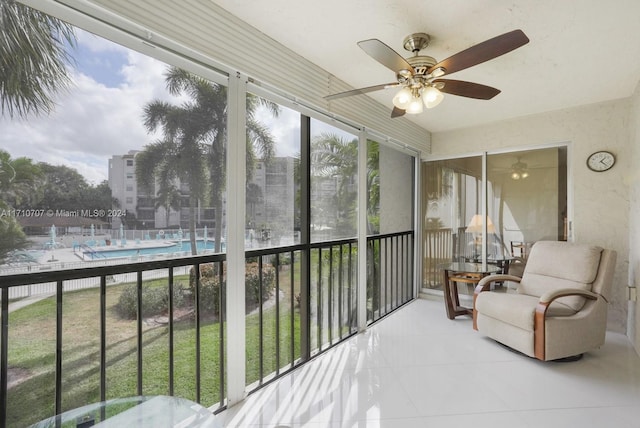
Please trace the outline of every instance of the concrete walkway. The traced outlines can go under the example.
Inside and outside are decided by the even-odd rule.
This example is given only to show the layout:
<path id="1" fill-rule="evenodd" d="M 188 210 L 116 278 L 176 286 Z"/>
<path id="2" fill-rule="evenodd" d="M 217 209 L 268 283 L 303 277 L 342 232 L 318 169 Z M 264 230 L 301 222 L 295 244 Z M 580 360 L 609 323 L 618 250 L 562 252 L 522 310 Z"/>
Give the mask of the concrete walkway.
<path id="1" fill-rule="evenodd" d="M 10 313 L 14 311 L 29 305 L 36 302 L 55 295 L 55 293 L 49 293 L 47 294 L 41 294 L 28 297 L 18 300 L 11 302 L 9 302 L 8 311 Z"/>

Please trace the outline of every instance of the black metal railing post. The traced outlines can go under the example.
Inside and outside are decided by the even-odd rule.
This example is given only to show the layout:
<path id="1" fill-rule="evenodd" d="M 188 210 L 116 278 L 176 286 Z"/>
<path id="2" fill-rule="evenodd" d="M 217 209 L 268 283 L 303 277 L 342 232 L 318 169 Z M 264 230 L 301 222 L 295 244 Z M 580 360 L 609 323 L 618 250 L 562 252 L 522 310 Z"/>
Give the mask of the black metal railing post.
<path id="1" fill-rule="evenodd" d="M 137 357 L 137 395 L 143 395 L 143 301 L 142 278 L 142 271 L 138 271 L 136 277 L 137 305 Z"/>
<path id="2" fill-rule="evenodd" d="M 8 288 L 2 288 L 1 292 L 0 307 L 1 305 L 0 334 L 0 416 L 0 427 L 6 426 L 6 421 L 8 396 L 8 317 L 8 309 L 9 297 Z"/>
<path id="3" fill-rule="evenodd" d="M 63 281 L 59 279 L 56 283 L 56 345 L 55 368 L 55 388 L 56 392 L 55 397 L 55 413 L 58 414 L 62 412 L 62 355 L 63 323 L 62 325 L 63 317 Z"/>

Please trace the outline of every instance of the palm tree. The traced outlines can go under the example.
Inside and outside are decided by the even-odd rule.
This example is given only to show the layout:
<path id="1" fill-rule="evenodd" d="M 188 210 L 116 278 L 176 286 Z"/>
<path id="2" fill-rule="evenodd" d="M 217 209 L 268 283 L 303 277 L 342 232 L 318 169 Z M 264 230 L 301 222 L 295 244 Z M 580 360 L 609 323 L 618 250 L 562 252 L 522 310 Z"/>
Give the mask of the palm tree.
<path id="1" fill-rule="evenodd" d="M 165 223 L 167 227 L 170 226 L 170 218 L 171 210 L 179 212 L 181 207 L 181 194 L 175 183 L 170 183 L 164 186 L 159 186 L 157 198 L 156 198 L 154 207 L 157 211 L 161 207 L 165 207 Z"/>
<path id="2" fill-rule="evenodd" d="M 195 208 L 199 199 L 203 198 L 206 193 L 206 168 L 199 141 L 187 130 L 182 129 L 182 123 L 188 123 L 185 119 L 189 112 L 180 107 L 165 105 L 166 109 L 162 115 L 152 109 L 158 107 L 155 102 L 145 107 L 145 125 L 151 132 L 159 126 L 163 127 L 166 139 L 147 145 L 143 151 L 136 155 L 136 177 L 141 186 L 151 193 L 154 188 L 155 180 L 158 176 L 161 189 L 158 194 L 168 193 L 167 187 L 173 186 L 177 180 L 188 185 L 190 189 L 189 198 L 189 229 L 192 254 L 197 254 L 195 235 Z"/>
<path id="3" fill-rule="evenodd" d="M 313 139 L 311 149 L 311 158 L 312 176 L 330 178 L 337 181 L 337 191 L 335 197 L 335 204 L 331 207 L 326 207 L 329 212 L 323 211 L 320 206 L 315 206 L 315 211 L 321 210 L 328 217 L 334 217 L 336 221 L 336 229 L 342 234 L 355 235 L 356 225 L 356 212 L 357 190 L 356 186 L 358 154 L 358 139 L 348 141 L 335 134 L 323 133 Z"/>
<path id="4" fill-rule="evenodd" d="M 215 239 L 216 252 L 221 252 L 222 230 L 222 198 L 226 184 L 227 88 L 176 67 L 170 67 L 166 74 L 166 83 L 168 92 L 175 96 L 188 96 L 190 100 L 177 107 L 161 101 L 153 101 L 145 107 L 145 125 L 150 132 L 162 125 L 168 151 L 163 155 L 161 150 L 154 155 L 154 162 L 166 170 L 169 178 L 169 170 L 173 171 L 173 178 L 178 178 L 190 187 L 190 230 L 195 221 L 195 202 L 204 195 L 202 185 L 208 182 L 210 189 L 209 195 L 216 214 Z M 267 161 L 273 156 L 275 143 L 267 128 L 254 119 L 259 106 L 266 106 L 276 117 L 279 111 L 278 105 L 249 94 L 247 101 L 247 166 L 248 181 L 253 170 L 253 164 L 258 154 Z M 181 156 L 191 177 L 186 177 L 184 171 L 172 169 L 177 164 L 171 160 L 178 152 Z M 153 169 L 153 177 L 161 170 Z M 147 167 L 153 167 L 150 161 Z M 192 252 L 196 244 L 192 243 Z M 191 237 L 195 237 L 195 233 L 191 233 Z"/>
<path id="5" fill-rule="evenodd" d="M 256 208 L 255 210 L 256 205 L 264 204 L 264 196 L 262 192 L 261 187 L 254 183 L 248 183 L 246 187 L 246 201 L 248 208 L 247 217 L 247 221 L 255 216 Z M 256 225 L 251 225 L 254 227 Z"/>
<path id="6" fill-rule="evenodd" d="M 56 93 L 67 88 L 70 84 L 67 65 L 73 62 L 68 50 L 75 45 L 75 36 L 72 26 L 13 0 L 1 0 L 0 5 L 0 113 L 4 115 L 25 117 L 30 113 L 38 114 L 51 112 L 55 105 L 53 98 Z"/>

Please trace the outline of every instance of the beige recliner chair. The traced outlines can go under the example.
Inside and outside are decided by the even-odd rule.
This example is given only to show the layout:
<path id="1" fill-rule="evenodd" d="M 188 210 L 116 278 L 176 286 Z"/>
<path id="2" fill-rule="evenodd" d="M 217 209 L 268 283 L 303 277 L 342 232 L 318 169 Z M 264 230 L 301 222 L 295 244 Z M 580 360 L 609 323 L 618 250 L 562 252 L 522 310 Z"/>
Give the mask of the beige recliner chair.
<path id="1" fill-rule="evenodd" d="M 521 279 L 511 275 L 493 275 L 483 278 L 477 285 L 474 296 L 473 325 L 475 329 L 499 342 L 527 355 L 545 361 L 580 356 L 585 352 L 599 347 L 604 343 L 607 319 L 607 307 L 611 292 L 616 258 L 615 251 L 594 246 L 552 241 L 540 241 L 533 246 Z M 490 291 L 491 282 L 517 281 L 517 291 L 513 293 Z"/>

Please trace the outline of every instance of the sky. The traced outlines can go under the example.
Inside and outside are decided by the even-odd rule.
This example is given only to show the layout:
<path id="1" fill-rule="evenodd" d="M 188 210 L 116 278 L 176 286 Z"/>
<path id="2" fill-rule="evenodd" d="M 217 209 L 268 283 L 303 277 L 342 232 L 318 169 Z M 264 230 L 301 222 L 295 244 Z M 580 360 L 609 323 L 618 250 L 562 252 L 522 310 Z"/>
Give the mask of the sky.
<path id="1" fill-rule="evenodd" d="M 143 106 L 153 100 L 165 100 L 175 104 L 181 101 L 166 92 L 164 74 L 168 66 L 161 62 L 76 28 L 77 45 L 72 54 L 76 63 L 69 68 L 73 83 L 67 92 L 56 95 L 56 109 L 48 116 L 32 116 L 25 119 L 0 117 L 0 148 L 9 152 L 12 158 L 27 157 L 37 162 L 45 162 L 55 165 L 64 165 L 74 168 L 93 185 L 108 179 L 108 160 L 114 155 L 123 155 L 132 150 L 140 150 L 157 139 L 160 134 L 150 135 L 142 124 Z M 276 156 L 295 156 L 299 151 L 299 114 L 284 107 L 278 119 L 274 120 L 267 111 L 258 111 L 257 118 L 270 126 L 272 134 L 276 140 Z"/>

